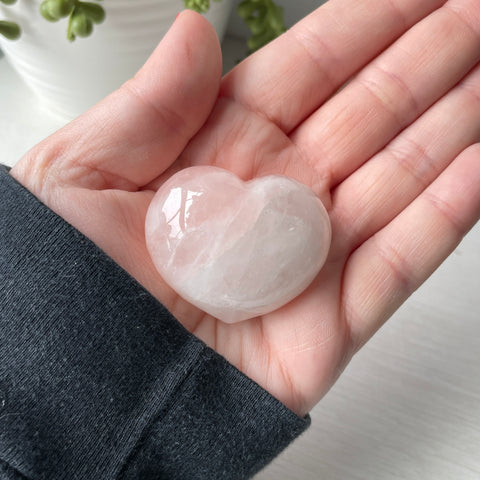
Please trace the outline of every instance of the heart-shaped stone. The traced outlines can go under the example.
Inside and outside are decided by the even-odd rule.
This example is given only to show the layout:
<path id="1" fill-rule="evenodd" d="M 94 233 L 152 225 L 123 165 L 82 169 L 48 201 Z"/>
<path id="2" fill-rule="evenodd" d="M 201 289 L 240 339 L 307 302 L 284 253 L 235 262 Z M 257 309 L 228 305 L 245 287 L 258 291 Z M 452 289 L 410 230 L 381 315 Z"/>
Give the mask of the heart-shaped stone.
<path id="1" fill-rule="evenodd" d="M 244 182 L 230 172 L 216 167 L 200 166 L 181 170 L 162 185 L 151 202 L 146 219 L 146 243 L 154 264 L 163 278 L 181 297 L 202 310 L 225 322 L 232 323 L 271 312 L 286 304 L 305 290 L 319 272 L 327 256 L 331 239 L 331 231 L 329 217 L 322 203 L 308 187 L 284 176 L 267 176 Z"/>

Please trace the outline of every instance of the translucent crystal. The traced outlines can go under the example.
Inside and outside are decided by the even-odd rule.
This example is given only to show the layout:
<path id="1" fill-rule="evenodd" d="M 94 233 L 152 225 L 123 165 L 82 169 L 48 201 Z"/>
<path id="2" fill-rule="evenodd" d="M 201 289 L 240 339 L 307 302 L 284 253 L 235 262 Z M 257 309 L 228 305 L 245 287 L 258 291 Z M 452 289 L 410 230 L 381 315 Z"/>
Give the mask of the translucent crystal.
<path id="1" fill-rule="evenodd" d="M 286 304 L 304 291 L 316 276 L 324 263 L 330 246 L 331 232 L 329 217 L 323 205 L 311 190 L 304 185 L 284 176 L 267 176 L 244 182 L 230 172 L 216 167 L 189 167 L 174 175 L 158 190 L 148 210 L 146 221 L 146 239 L 149 252 L 156 267 L 163 278 L 182 298 L 224 322 L 233 323 L 271 312 Z"/>

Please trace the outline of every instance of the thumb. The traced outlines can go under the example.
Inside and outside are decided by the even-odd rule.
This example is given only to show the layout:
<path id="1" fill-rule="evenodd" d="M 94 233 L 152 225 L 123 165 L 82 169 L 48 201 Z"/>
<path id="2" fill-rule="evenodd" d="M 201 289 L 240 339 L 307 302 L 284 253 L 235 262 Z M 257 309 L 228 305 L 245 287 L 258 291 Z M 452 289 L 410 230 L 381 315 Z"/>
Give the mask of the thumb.
<path id="1" fill-rule="evenodd" d="M 163 172 L 177 157 L 190 139 L 206 120 L 217 97 L 221 76 L 221 50 L 215 30 L 202 16 L 190 11 L 184 11 L 178 17 L 159 45 L 137 75 L 104 100 L 34 148 L 12 170 L 12 175 L 25 185 L 34 170 L 40 176 L 26 188 L 36 187 L 43 190 L 50 177 L 54 184 L 80 184 L 84 187 L 93 189 L 112 188 L 135 189 L 147 184 Z M 79 172 L 84 172 L 80 179 Z"/>

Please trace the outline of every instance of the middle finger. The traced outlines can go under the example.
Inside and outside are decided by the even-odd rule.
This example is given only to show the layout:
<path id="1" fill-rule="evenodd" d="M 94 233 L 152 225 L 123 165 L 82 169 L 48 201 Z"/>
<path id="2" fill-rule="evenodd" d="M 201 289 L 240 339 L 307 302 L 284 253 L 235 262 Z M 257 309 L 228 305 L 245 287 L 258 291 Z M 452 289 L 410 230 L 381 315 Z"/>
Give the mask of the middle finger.
<path id="1" fill-rule="evenodd" d="M 336 186 L 382 148 L 397 134 L 407 126 L 462 78 L 480 59 L 480 17 L 468 14 L 476 11 L 478 0 L 461 1 L 462 10 L 456 8 L 456 3 L 452 0 L 411 29 L 393 45 L 369 65 L 348 85 L 302 124 L 290 137 L 298 145 L 310 164 L 330 180 L 330 187 Z"/>

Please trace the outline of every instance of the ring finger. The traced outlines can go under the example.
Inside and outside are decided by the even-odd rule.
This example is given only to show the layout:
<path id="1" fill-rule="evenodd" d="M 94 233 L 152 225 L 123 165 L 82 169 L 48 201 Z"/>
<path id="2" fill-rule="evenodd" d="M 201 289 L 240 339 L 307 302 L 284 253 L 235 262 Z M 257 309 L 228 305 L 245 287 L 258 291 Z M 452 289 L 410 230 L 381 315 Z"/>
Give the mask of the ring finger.
<path id="1" fill-rule="evenodd" d="M 387 147 L 337 187 L 333 194 L 331 217 L 337 231 L 341 231 L 335 246 L 342 252 L 350 252 L 387 224 L 406 207 L 433 182 L 461 151 L 480 140 L 480 64 L 467 78 L 426 112 L 423 116 L 392 141 Z"/>

